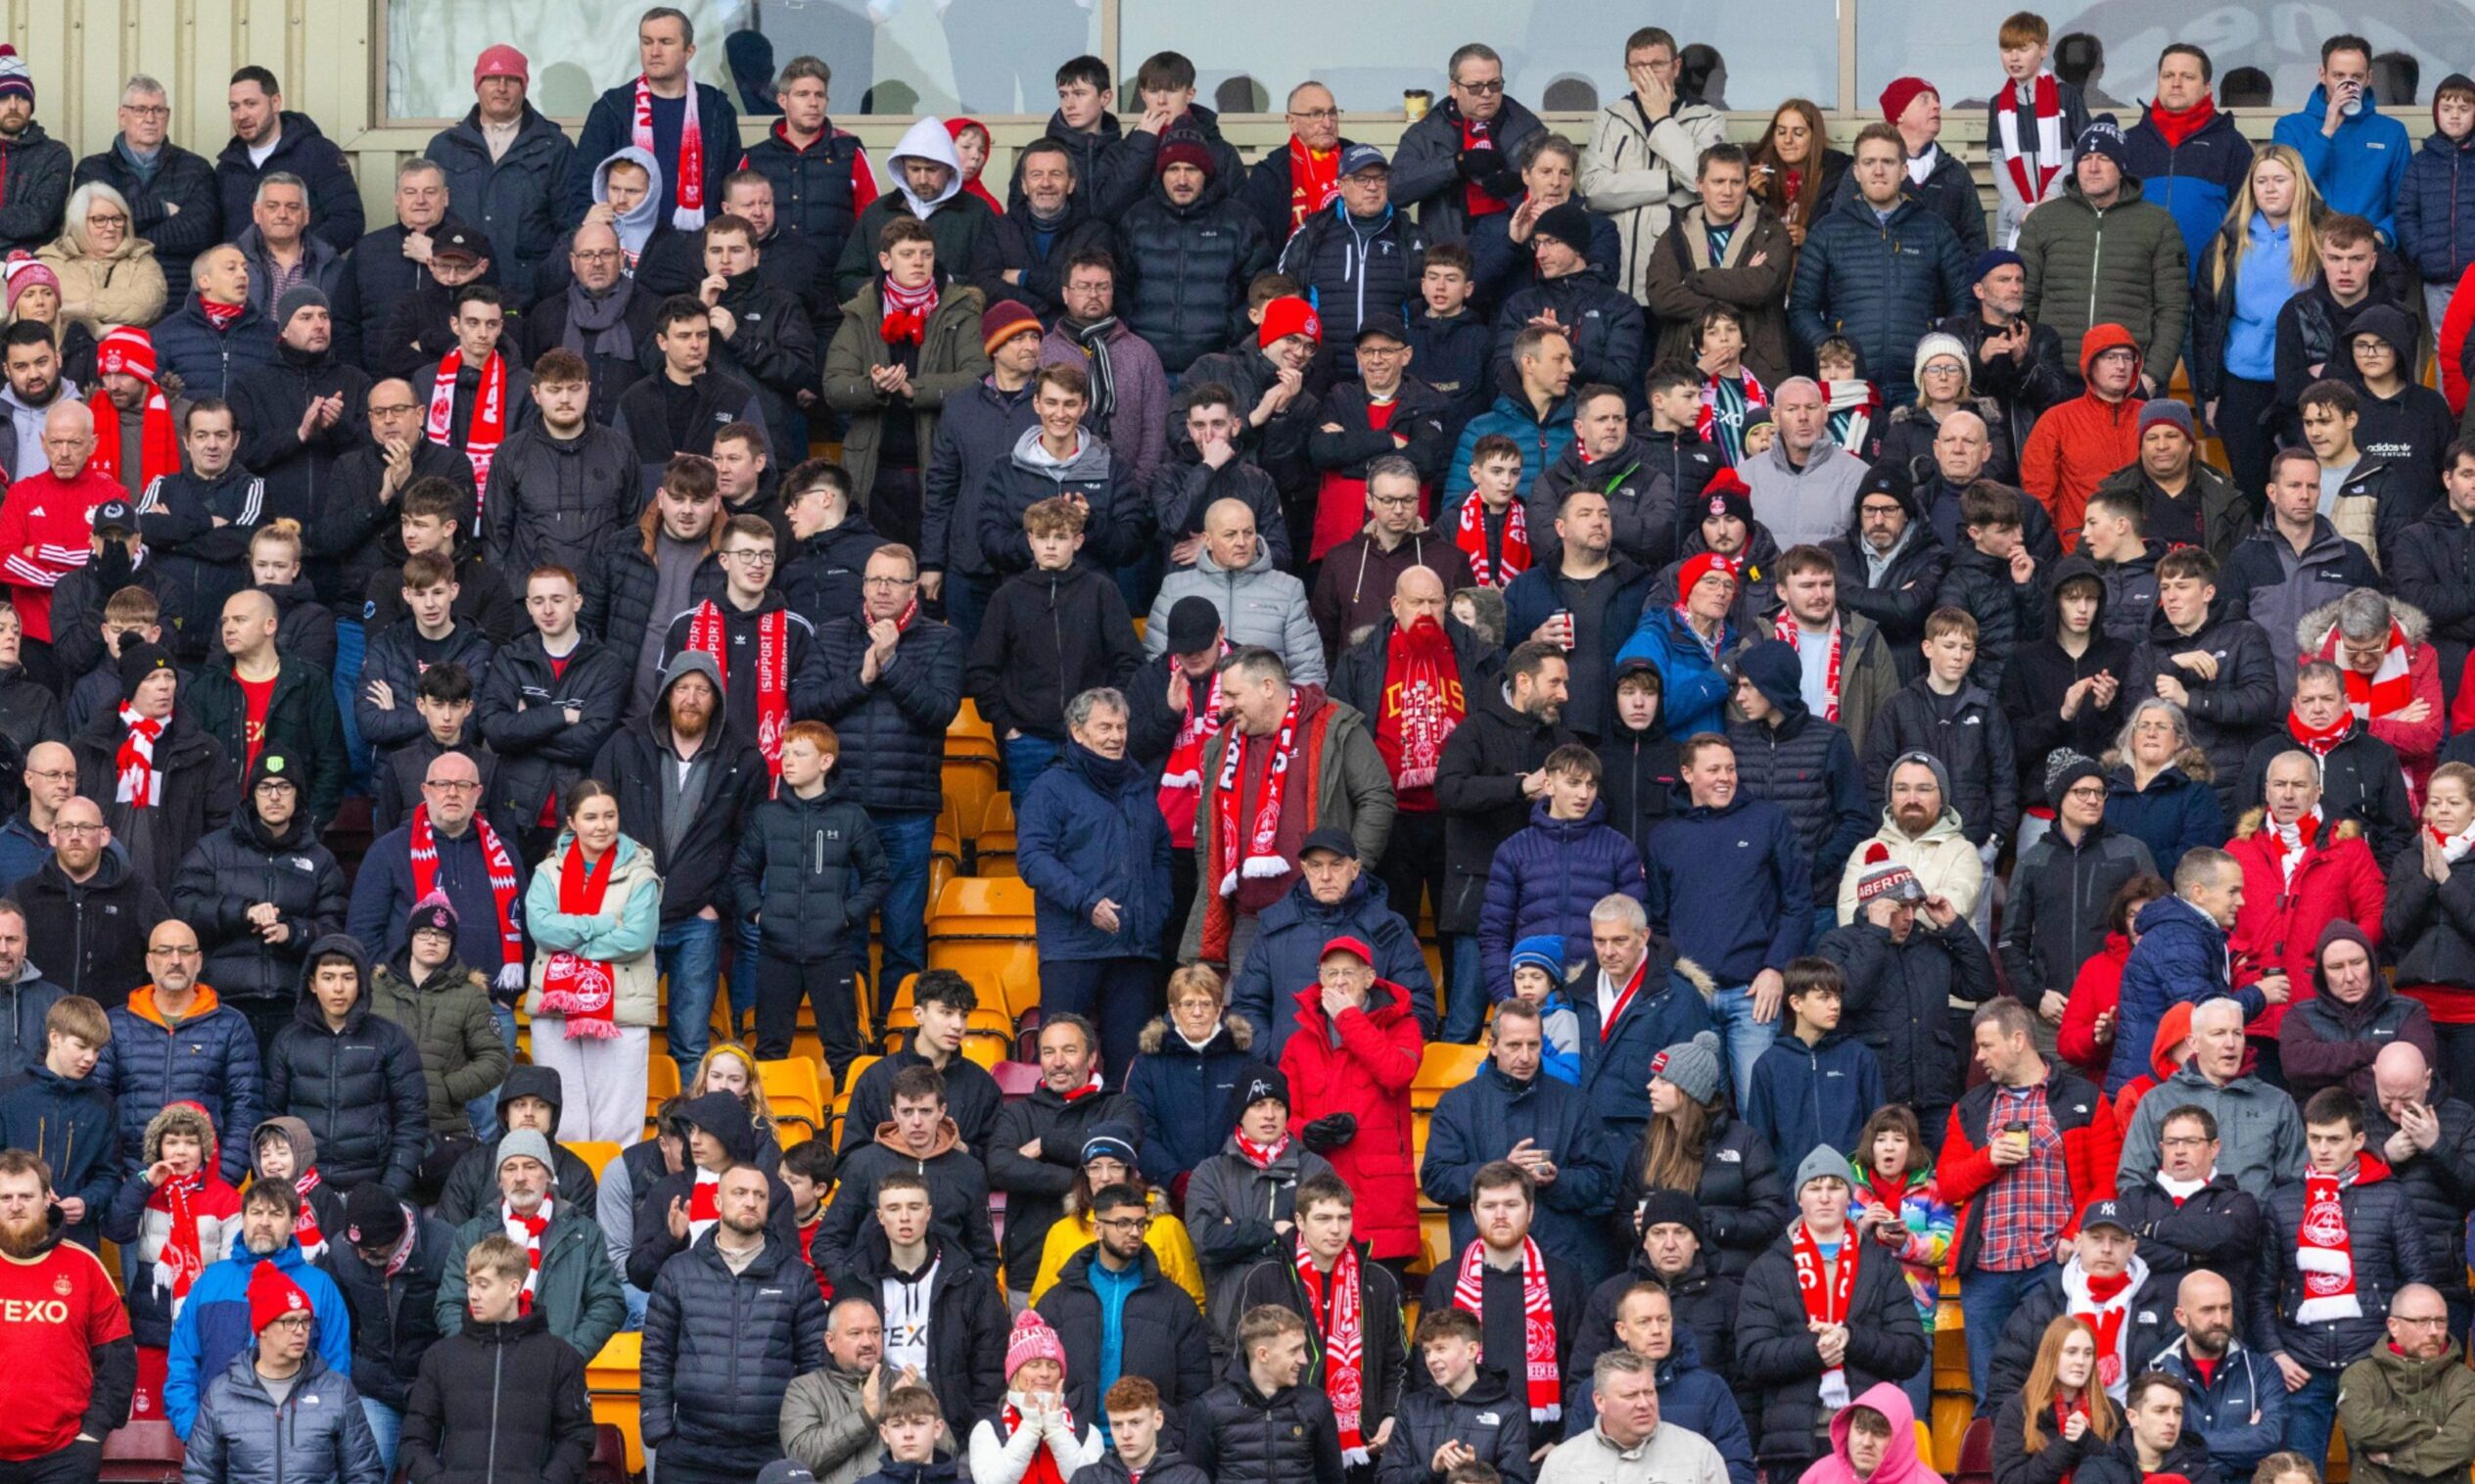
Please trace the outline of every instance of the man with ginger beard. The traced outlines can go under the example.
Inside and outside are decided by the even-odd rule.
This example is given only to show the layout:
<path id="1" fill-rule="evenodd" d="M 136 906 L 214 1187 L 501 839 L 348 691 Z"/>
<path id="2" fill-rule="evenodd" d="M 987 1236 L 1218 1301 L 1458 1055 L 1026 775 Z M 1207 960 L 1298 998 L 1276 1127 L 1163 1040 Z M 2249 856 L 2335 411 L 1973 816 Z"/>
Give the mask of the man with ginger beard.
<path id="1" fill-rule="evenodd" d="M 598 755 L 588 775 L 608 782 L 618 798 L 622 831 L 651 851 L 664 885 L 656 961 L 671 983 L 669 1047 L 683 1076 L 692 1072 L 707 1048 L 724 930 L 721 908 L 741 825 L 771 789 L 771 777 L 754 739 L 731 730 L 723 715 L 723 678 L 712 655 L 685 649 L 667 665 L 650 714 L 613 736 Z"/>
<path id="2" fill-rule="evenodd" d="M 0 1426 L 0 1470 L 15 1478 L 93 1479 L 99 1470 L 103 1439 L 128 1418 L 138 1365 L 129 1321 L 109 1273 L 93 1251 L 62 1239 L 50 1221 L 51 1178 L 43 1162 L 28 1151 L 0 1150 L 0 1309 L 30 1318 L 11 1326 L 10 1360 L 19 1372 L 6 1424 Z"/>

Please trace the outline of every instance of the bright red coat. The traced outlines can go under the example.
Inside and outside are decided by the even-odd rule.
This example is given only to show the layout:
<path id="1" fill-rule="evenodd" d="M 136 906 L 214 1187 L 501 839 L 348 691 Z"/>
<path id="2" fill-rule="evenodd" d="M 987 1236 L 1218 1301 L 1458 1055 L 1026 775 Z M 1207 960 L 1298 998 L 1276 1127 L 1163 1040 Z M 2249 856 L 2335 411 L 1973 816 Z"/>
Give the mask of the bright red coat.
<path id="1" fill-rule="evenodd" d="M 2066 1012 L 2057 1032 L 2057 1048 L 2062 1057 L 2094 1082 L 2103 1083 L 2111 1056 L 2111 1038 L 2101 1043 L 2095 1037 L 2095 1022 L 2100 1015 L 2118 1009 L 2122 977 L 2131 945 L 2126 935 L 2109 931 L 2102 952 L 2082 962 L 2069 991 Z"/>
<path id="2" fill-rule="evenodd" d="M 2287 975 L 2292 1001 L 2300 1002 L 2312 995 L 2312 953 L 2323 926 L 2341 916 L 2357 924 L 2379 948 L 2386 896 L 2386 878 L 2355 819 L 2322 829 L 2320 841 L 2308 849 L 2289 883 L 2281 868 L 2282 847 L 2257 812 L 2247 814 L 2227 847 L 2244 871 L 2244 902 L 2228 941 L 2238 964 L 2235 980 L 2238 987 L 2281 971 Z M 2252 1036 L 2275 1037 L 2287 1006 L 2272 1005 L 2246 1027 Z"/>
<path id="3" fill-rule="evenodd" d="M 1356 1195 L 1354 1233 L 1376 1259 L 1409 1258 L 1421 1250 L 1411 1089 L 1423 1059 L 1424 1036 L 1403 989 L 1378 980 L 1365 1008 L 1342 1011 L 1338 1021 L 1339 1044 L 1335 1047 L 1318 986 L 1297 993 L 1297 1026 L 1284 1043 L 1279 1067 L 1290 1083 L 1292 1130 L 1336 1112 L 1356 1118 L 1356 1134 L 1346 1144 L 1321 1151 Z"/>

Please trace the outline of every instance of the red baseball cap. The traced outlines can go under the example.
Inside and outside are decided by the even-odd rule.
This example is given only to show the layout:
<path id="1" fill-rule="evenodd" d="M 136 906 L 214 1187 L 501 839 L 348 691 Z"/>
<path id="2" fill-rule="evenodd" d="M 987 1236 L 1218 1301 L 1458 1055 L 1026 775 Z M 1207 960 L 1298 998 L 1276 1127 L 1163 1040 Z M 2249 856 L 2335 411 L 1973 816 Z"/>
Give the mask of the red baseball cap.
<path id="1" fill-rule="evenodd" d="M 1350 954 L 1369 966 L 1373 967 L 1372 950 L 1364 940 L 1352 935 L 1340 935 L 1328 940 L 1319 955 L 1319 959 L 1342 952 Z"/>

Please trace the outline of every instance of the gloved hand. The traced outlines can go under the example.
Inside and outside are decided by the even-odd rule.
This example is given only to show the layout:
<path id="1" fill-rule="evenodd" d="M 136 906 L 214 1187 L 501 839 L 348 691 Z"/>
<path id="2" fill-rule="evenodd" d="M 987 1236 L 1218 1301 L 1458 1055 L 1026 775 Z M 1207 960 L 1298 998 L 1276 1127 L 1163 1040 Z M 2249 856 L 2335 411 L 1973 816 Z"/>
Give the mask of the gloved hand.
<path id="1" fill-rule="evenodd" d="M 1456 167 L 1460 178 L 1469 183 L 1483 185 L 1486 178 L 1500 168 L 1502 162 L 1500 152 L 1490 148 L 1465 148 L 1456 156 Z"/>
<path id="2" fill-rule="evenodd" d="M 1319 1154 L 1349 1144 L 1358 1131 L 1354 1115 L 1344 1112 L 1331 1114 L 1308 1123 L 1300 1133 L 1300 1137 L 1309 1149 Z"/>
<path id="3" fill-rule="evenodd" d="M 520 962 L 503 964 L 495 977 L 492 986 L 492 997 L 511 1003 L 522 996 L 528 985 L 528 967 Z"/>

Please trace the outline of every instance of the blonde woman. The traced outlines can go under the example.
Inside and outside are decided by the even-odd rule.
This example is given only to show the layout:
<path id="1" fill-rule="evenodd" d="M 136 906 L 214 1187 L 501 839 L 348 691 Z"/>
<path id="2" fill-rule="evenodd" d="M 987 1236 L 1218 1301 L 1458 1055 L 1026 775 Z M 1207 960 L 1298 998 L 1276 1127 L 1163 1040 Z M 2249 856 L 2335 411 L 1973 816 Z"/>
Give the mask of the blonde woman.
<path id="1" fill-rule="evenodd" d="M 135 232 L 129 203 L 113 187 L 97 180 L 77 187 L 68 202 L 62 235 L 35 255 L 59 278 L 62 317 L 83 326 L 98 338 L 120 326 L 149 327 L 163 314 L 167 299 L 166 281 L 152 244 Z"/>
<path id="2" fill-rule="evenodd" d="M 781 1149 L 773 1116 L 752 1052 L 736 1042 L 722 1042 L 712 1045 L 699 1063 L 682 1095 L 689 1098 L 720 1090 L 738 1097 L 747 1111 L 759 1139 L 756 1162 L 770 1173 L 777 1173 Z"/>
<path id="3" fill-rule="evenodd" d="M 2225 442 L 2234 487 L 2252 497 L 2267 487 L 2269 456 L 2276 446 L 2275 328 L 2278 313 L 2289 299 L 2310 289 L 2320 267 L 2314 227 L 2326 210 L 2297 151 L 2283 144 L 2262 145 L 2207 255 L 2193 298 L 2195 388 L 2207 419 Z"/>

